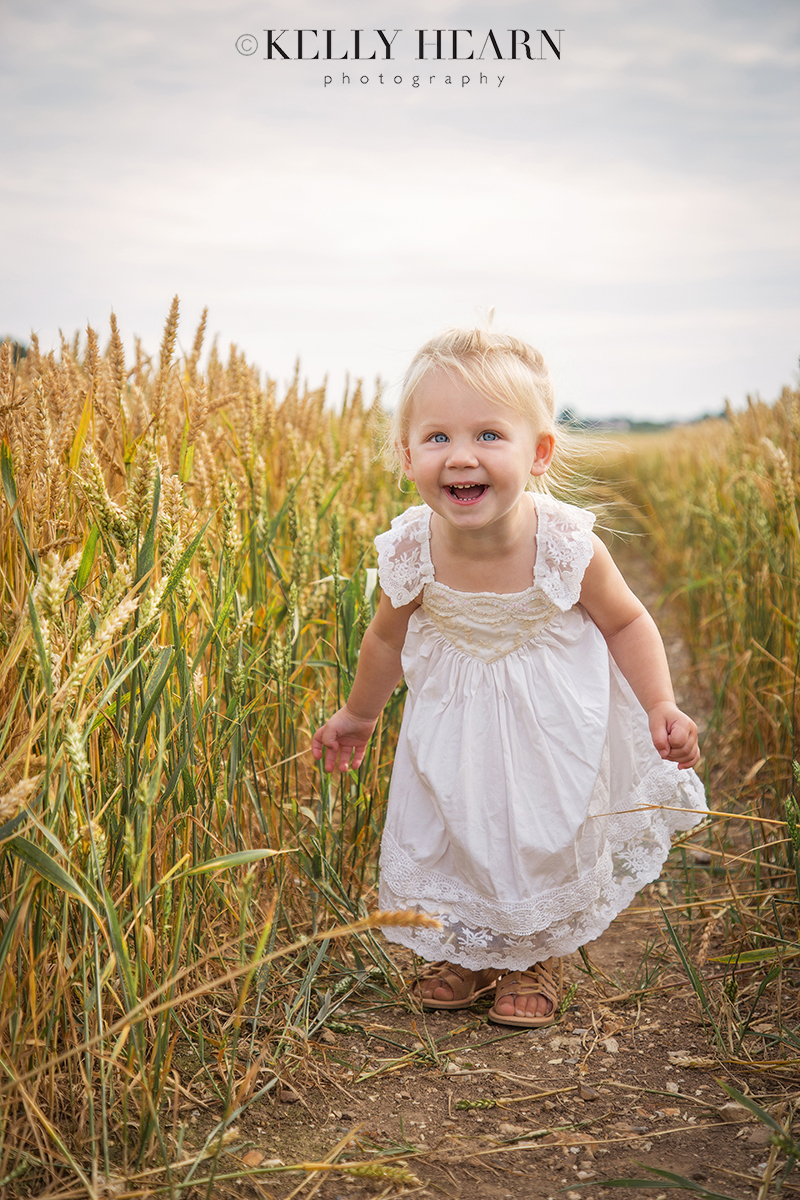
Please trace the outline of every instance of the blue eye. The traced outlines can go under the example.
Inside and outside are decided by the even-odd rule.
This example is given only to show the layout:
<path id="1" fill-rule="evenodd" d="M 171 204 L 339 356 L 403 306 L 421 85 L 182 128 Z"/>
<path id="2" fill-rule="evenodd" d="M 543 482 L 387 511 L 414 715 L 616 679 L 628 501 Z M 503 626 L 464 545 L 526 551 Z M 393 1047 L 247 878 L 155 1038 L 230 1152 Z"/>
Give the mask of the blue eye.
<path id="1" fill-rule="evenodd" d="M 447 442 L 449 440 L 445 434 L 441 433 L 437 433 L 432 436 L 431 441 L 439 444 Z"/>
<path id="2" fill-rule="evenodd" d="M 492 441 L 499 440 L 499 435 L 492 431 L 484 431 L 480 436 L 481 439 Z"/>

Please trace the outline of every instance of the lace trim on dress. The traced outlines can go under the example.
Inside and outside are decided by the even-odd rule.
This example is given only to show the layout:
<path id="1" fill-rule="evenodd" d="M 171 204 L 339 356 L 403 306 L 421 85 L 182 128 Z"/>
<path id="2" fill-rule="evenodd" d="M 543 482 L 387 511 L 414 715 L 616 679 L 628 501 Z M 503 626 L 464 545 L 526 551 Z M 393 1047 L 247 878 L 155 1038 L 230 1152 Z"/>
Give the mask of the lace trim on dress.
<path id="1" fill-rule="evenodd" d="M 560 610 L 567 611 L 580 601 L 581 581 L 594 552 L 590 534 L 595 520 L 593 513 L 565 503 L 545 494 L 535 496 L 538 521 L 534 582 Z M 435 578 L 430 552 L 430 519 L 433 511 L 425 504 L 407 510 L 391 522 L 391 528 L 375 537 L 380 585 L 394 607 L 400 607 L 414 600 L 426 585 L 434 582 Z M 470 596 L 491 595 L 495 593 L 469 593 Z M 532 589 L 517 594 L 527 598 Z"/>
<path id="2" fill-rule="evenodd" d="M 591 531 L 596 519 L 594 513 L 557 500 L 543 493 L 535 498 L 538 517 L 537 550 L 534 579 L 550 599 L 563 611 L 567 611 L 579 602 L 583 576 L 593 554 Z"/>
<path id="3" fill-rule="evenodd" d="M 382 843 L 379 905 L 383 910 L 414 909 L 440 919 L 443 929 L 384 928 L 387 939 L 401 943 L 429 961 L 444 959 L 475 970 L 491 967 L 509 970 L 524 969 L 539 959 L 573 953 L 578 947 L 597 938 L 643 886 L 657 879 L 670 850 L 672 833 L 693 827 L 707 810 L 704 791 L 697 777 L 678 778 L 655 767 L 631 794 L 627 811 L 609 817 L 606 850 L 592 870 L 566 885 L 515 905 L 502 904 L 477 894 L 462 881 L 419 868 L 386 832 Z"/>
<path id="4" fill-rule="evenodd" d="M 434 581 L 434 572 L 430 554 L 430 519 L 431 511 L 426 504 L 410 508 L 391 521 L 391 529 L 380 534 L 374 539 L 378 552 L 378 571 L 381 588 L 395 608 L 411 603 L 419 594 L 425 584 Z"/>

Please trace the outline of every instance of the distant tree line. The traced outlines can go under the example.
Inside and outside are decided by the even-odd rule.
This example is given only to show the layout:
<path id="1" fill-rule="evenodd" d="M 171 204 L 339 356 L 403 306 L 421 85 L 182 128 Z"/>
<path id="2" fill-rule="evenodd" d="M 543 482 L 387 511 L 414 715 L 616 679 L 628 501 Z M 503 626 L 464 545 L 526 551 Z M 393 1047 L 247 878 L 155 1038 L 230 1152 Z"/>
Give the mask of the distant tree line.
<path id="1" fill-rule="evenodd" d="M 557 418 L 558 423 L 574 431 L 583 431 L 656 432 L 672 428 L 681 424 L 693 424 L 710 419 L 726 419 L 725 409 L 717 413 L 707 413 L 688 421 L 671 421 L 661 422 L 621 417 L 599 418 L 587 418 L 579 416 L 574 409 L 567 407 L 560 411 Z"/>

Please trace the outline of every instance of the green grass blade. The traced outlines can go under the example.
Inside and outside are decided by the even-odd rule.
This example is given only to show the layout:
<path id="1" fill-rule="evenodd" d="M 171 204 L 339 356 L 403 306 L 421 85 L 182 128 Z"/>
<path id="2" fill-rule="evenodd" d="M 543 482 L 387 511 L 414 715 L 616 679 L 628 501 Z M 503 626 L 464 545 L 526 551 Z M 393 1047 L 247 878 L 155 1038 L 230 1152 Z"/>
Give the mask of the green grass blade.
<path id="1" fill-rule="evenodd" d="M 134 739 L 137 744 L 141 742 L 147 729 L 147 724 L 169 678 L 176 657 L 171 647 L 165 647 L 160 652 L 145 684 L 143 708 L 135 732 Z"/>
<path id="2" fill-rule="evenodd" d="M 622 1188 L 642 1188 L 654 1190 L 677 1189 L 687 1190 L 705 1200 L 738 1200 L 727 1194 L 717 1193 L 703 1187 L 695 1181 L 669 1171 L 638 1163 L 636 1165 L 656 1176 L 656 1179 L 638 1178 L 630 1178 L 592 1181 L 592 1184 L 598 1184 L 605 1188 L 617 1187 Z M 571 1189 L 577 1186 L 591 1186 L 591 1184 L 581 1185 L 570 1184 Z"/>
<path id="3" fill-rule="evenodd" d="M 162 607 L 165 607 L 178 586 L 206 532 L 210 523 L 210 519 L 188 545 L 173 568 L 171 572 L 161 600 Z"/>
<path id="4" fill-rule="evenodd" d="M 51 667 L 49 655 L 44 644 L 44 640 L 38 616 L 33 600 L 32 594 L 28 595 L 28 610 L 38 658 L 40 663 L 45 688 L 48 696 L 53 696 L 53 684 Z"/>
<path id="5" fill-rule="evenodd" d="M 93 524 L 85 542 L 81 558 L 74 582 L 75 591 L 81 592 L 87 585 L 95 559 L 100 535 L 99 525 Z"/>
<path id="6" fill-rule="evenodd" d="M 777 956 L 775 948 L 764 948 L 728 955 L 710 957 L 708 961 L 725 965 L 735 965 L 770 962 L 775 960 Z M 795 957 L 800 954 L 800 945 L 785 942 L 776 937 L 775 943 L 789 948 L 780 956 L 784 958 Z M 760 937 L 769 936 L 759 932 Z"/>
<path id="7" fill-rule="evenodd" d="M 38 846 L 22 837 L 15 837 L 7 843 L 8 847 L 23 861 L 45 880 L 58 889 L 71 895 L 77 899 L 99 919 L 96 900 L 92 900 L 82 886 L 65 870 Z"/>
<path id="8" fill-rule="evenodd" d="M 135 579 L 136 584 L 149 575 L 153 569 L 155 562 L 155 545 L 161 485 L 160 469 L 156 463 L 151 516 L 147 531 L 138 552 Z"/>
<path id="9" fill-rule="evenodd" d="M 769 1113 L 749 1097 L 743 1094 L 730 1084 L 718 1079 L 717 1082 L 724 1091 L 734 1100 L 746 1108 L 763 1124 L 767 1126 L 777 1134 L 783 1135 L 783 1128 Z"/>
<path id="10" fill-rule="evenodd" d="M 723 1037 L 715 1019 L 709 1003 L 709 999 L 701 977 L 687 956 L 682 942 L 677 932 L 672 925 L 667 914 L 662 905 L 661 910 L 667 926 L 669 937 L 679 957 L 684 970 L 714 1031 L 716 1041 L 719 1048 L 725 1053 L 726 1050 Z"/>
<path id="11" fill-rule="evenodd" d="M 0 450 L 0 476 L 7 502 L 11 511 L 13 521 L 30 567 L 37 577 L 39 573 L 38 562 L 38 557 L 33 554 L 27 542 L 18 511 L 18 499 L 13 469 L 13 460 L 8 442 L 4 438 Z"/>
<path id="12" fill-rule="evenodd" d="M 123 993 L 126 1011 L 131 1012 L 137 1005 L 137 994 L 133 972 L 126 941 L 121 928 L 113 897 L 104 886 L 104 907 L 111 947 L 116 958 L 119 977 Z M 139 1026 L 135 1021 L 133 1030 L 136 1040 L 140 1045 Z"/>
<path id="13" fill-rule="evenodd" d="M 222 870 L 245 865 L 271 857 L 292 852 L 289 848 L 280 850 L 262 848 L 242 851 L 222 856 L 202 863 L 187 870 L 184 874 L 191 876 L 208 873 L 213 871 Z"/>

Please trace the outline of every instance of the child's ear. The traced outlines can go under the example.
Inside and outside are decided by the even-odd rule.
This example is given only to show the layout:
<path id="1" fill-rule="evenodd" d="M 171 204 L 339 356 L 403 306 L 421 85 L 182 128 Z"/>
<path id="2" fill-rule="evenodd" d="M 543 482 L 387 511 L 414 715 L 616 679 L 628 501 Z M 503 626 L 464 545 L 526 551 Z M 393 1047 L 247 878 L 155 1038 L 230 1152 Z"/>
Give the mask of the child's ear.
<path id="1" fill-rule="evenodd" d="M 403 472 L 409 480 L 413 482 L 414 480 L 410 451 L 407 445 L 397 444 L 396 449 L 403 467 Z"/>
<path id="2" fill-rule="evenodd" d="M 537 443 L 534 460 L 531 469 L 530 474 L 536 476 L 544 474 L 547 470 L 552 460 L 555 447 L 555 439 L 552 434 L 547 433 L 541 435 Z"/>

